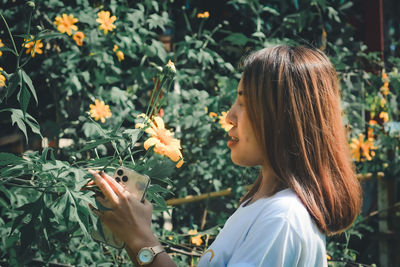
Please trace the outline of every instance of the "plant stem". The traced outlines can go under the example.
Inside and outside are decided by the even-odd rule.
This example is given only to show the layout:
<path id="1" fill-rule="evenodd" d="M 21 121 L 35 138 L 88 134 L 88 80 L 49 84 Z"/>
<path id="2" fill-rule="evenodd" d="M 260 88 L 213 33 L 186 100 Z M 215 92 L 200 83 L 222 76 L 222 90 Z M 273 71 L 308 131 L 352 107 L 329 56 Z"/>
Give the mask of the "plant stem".
<path id="1" fill-rule="evenodd" d="M 14 53 L 17 57 L 18 55 L 18 51 L 17 51 L 15 43 L 9 27 L 3 15 L 2 14 L 1 12 L 0 15 L 4 22 L 8 32 L 10 36 L 10 38 L 12 42 L 14 49 L 15 53 Z"/>

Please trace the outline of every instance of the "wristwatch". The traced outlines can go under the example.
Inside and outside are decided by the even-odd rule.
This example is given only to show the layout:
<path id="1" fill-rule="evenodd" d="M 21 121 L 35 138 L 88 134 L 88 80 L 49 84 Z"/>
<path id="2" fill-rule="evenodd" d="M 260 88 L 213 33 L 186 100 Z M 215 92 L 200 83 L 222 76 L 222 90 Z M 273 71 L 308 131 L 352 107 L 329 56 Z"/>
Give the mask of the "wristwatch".
<path id="1" fill-rule="evenodd" d="M 165 251 L 163 247 L 160 245 L 156 245 L 158 246 L 148 247 L 144 247 L 138 252 L 137 257 L 136 257 L 139 264 L 142 265 L 147 265 L 153 262 L 154 259 L 156 255 L 157 255 L 160 253 Z"/>

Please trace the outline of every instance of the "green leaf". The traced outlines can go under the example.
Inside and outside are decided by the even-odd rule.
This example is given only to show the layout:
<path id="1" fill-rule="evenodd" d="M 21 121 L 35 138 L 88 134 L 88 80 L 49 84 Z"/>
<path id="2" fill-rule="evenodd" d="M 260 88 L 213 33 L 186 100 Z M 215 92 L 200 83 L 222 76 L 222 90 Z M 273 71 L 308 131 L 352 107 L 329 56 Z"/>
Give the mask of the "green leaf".
<path id="1" fill-rule="evenodd" d="M 8 109 L 6 110 L 1 110 L 0 112 L 3 111 L 10 111 L 12 112 L 11 116 L 12 124 L 13 126 L 16 122 L 20 130 L 24 133 L 26 140 L 27 144 L 28 142 L 28 138 L 26 128 L 26 126 L 24 122 L 24 118 L 23 114 L 21 110 L 13 109 Z"/>
<path id="2" fill-rule="evenodd" d="M 130 137 L 131 141 L 131 145 L 133 146 L 137 142 L 139 134 L 142 131 L 139 129 L 127 129 L 122 133 L 128 135 Z"/>
<path id="3" fill-rule="evenodd" d="M 64 35 L 66 34 L 56 33 L 55 32 L 48 30 L 46 30 L 41 32 L 34 38 L 37 40 L 55 39 L 56 38 L 66 38 L 68 37 Z"/>
<path id="4" fill-rule="evenodd" d="M 11 229 L 9 236 L 11 236 L 14 231 L 18 228 L 19 225 L 20 227 L 21 222 L 27 215 L 27 213 L 24 213 L 20 215 L 14 219 Z"/>
<path id="5" fill-rule="evenodd" d="M 16 122 L 18 124 L 17 125 L 24 134 L 26 139 L 27 144 L 28 142 L 28 137 L 26 129 L 26 124 L 28 124 L 33 132 L 38 134 L 42 137 L 41 133 L 40 132 L 39 125 L 37 122 L 31 115 L 28 114 L 27 113 L 25 117 L 22 111 L 23 110 L 15 109 L 2 109 L 4 110 L 0 110 L 0 112 L 8 111 L 12 113 L 11 116 L 12 124 L 13 126 Z"/>
<path id="6" fill-rule="evenodd" d="M 8 81 L 8 84 L 6 98 L 8 98 L 14 93 L 18 86 L 20 79 L 19 72 L 16 72 L 11 75 Z"/>
<path id="7" fill-rule="evenodd" d="M 154 166 L 148 171 L 145 173 L 151 178 L 157 178 L 159 179 L 164 178 L 169 176 L 174 172 L 176 163 L 172 161 L 168 160 L 162 160 L 164 161 L 159 162 L 161 161 L 154 162 Z"/>
<path id="8" fill-rule="evenodd" d="M 106 138 L 104 139 L 94 140 L 89 142 L 89 143 L 80 150 L 77 152 L 80 153 L 96 147 L 101 144 L 104 144 L 113 140 L 110 138 Z"/>
<path id="9" fill-rule="evenodd" d="M 35 220 L 32 220 L 31 222 L 26 225 L 23 226 L 20 231 L 21 231 L 21 250 L 23 251 L 28 247 L 30 247 L 35 239 L 36 235 L 35 230 Z"/>
<path id="10" fill-rule="evenodd" d="M 24 70 L 21 70 L 22 76 L 22 77 L 24 81 L 28 86 L 31 92 L 35 99 L 37 106 L 38 104 L 38 100 L 35 89 L 32 82 L 31 78 L 28 76 Z"/>
<path id="11" fill-rule="evenodd" d="M 22 81 L 20 91 L 17 97 L 20 104 L 21 108 L 23 112 L 24 117 L 25 117 L 27 108 L 29 103 L 30 98 L 30 94 L 27 88 L 25 87 L 23 82 Z"/>
<path id="12" fill-rule="evenodd" d="M 86 237 L 89 237 L 89 234 L 87 230 L 86 226 L 82 221 L 78 213 L 78 204 L 75 197 L 74 196 L 71 191 L 67 191 L 67 193 L 69 196 L 72 208 L 72 215 L 74 218 L 78 223 L 83 233 Z"/>
<path id="13" fill-rule="evenodd" d="M 0 166 L 5 166 L 10 164 L 15 165 L 22 164 L 20 163 L 24 162 L 24 159 L 15 155 L 14 154 L 1 152 L 0 155 Z"/>
<path id="14" fill-rule="evenodd" d="M 235 45 L 242 46 L 246 44 L 248 42 L 252 40 L 248 38 L 248 37 L 241 33 L 235 33 L 231 34 L 225 38 L 224 39 L 225 41 L 229 41 L 231 43 Z"/>
<path id="15" fill-rule="evenodd" d="M 85 122 L 82 127 L 82 130 L 86 137 L 91 138 L 98 136 L 100 136 L 102 133 L 98 126 L 95 123 L 91 122 Z"/>
<path id="16" fill-rule="evenodd" d="M 264 11 L 266 11 L 274 15 L 279 16 L 280 14 L 276 9 L 266 6 L 261 9 Z"/>
<path id="17" fill-rule="evenodd" d="M 298 0 L 293 0 L 293 2 L 297 10 L 299 9 L 299 5 Z"/>

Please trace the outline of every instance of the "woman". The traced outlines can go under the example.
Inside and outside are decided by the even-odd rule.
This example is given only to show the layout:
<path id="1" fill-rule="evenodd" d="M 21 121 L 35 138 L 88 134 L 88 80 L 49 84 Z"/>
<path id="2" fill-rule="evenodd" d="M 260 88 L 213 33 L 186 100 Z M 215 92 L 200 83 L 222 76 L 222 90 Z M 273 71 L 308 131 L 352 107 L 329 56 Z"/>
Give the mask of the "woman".
<path id="1" fill-rule="evenodd" d="M 341 232 L 351 225 L 360 210 L 361 204 L 361 190 L 350 158 L 345 131 L 341 121 L 340 95 L 337 75 L 328 58 L 320 51 L 308 48 L 281 45 L 254 52 L 244 62 L 244 70 L 237 91 L 237 98 L 227 116 L 227 121 L 234 126 L 228 133 L 231 138 L 228 142 L 233 163 L 242 166 L 261 166 L 259 177 L 250 190 L 243 198 L 238 209 L 228 220 L 214 242 L 203 255 L 198 266 L 327 266 L 325 244 L 325 236 Z M 167 253 L 161 252 L 162 248 L 150 228 L 152 207 L 147 201 L 143 204 L 136 200 L 106 174 L 99 175 L 93 172 L 97 184 L 112 203 L 113 210 L 104 212 L 94 211 L 109 228 L 126 242 L 129 255 L 134 261 L 138 254 L 143 257 L 143 247 L 154 247 L 158 255 L 149 255 L 151 263 L 147 266 L 175 266 Z"/>

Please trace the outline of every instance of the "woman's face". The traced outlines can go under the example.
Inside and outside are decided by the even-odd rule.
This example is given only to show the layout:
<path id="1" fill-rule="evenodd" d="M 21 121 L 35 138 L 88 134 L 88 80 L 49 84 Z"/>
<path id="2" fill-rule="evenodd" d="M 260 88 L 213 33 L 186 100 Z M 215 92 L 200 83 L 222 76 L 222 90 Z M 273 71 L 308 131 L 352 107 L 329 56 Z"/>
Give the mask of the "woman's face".
<path id="1" fill-rule="evenodd" d="M 256 138 L 247 113 L 245 103 L 242 79 L 239 83 L 237 90 L 237 97 L 235 102 L 228 113 L 226 118 L 227 122 L 233 125 L 232 129 L 228 132 L 231 139 L 226 143 L 231 150 L 231 159 L 236 165 L 243 166 L 251 166 L 264 165 L 261 146 Z"/>

